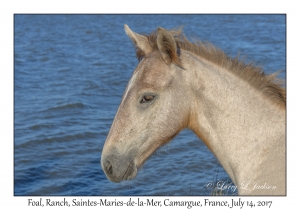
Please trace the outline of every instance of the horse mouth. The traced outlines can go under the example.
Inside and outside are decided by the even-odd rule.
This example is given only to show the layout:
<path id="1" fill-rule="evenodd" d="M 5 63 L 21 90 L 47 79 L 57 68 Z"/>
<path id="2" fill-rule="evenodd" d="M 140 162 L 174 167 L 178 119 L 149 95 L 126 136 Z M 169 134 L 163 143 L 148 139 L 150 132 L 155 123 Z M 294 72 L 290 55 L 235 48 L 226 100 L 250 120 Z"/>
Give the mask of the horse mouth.
<path id="1" fill-rule="evenodd" d="M 134 162 L 132 162 L 128 165 L 127 169 L 122 177 L 121 181 L 122 180 L 128 180 L 133 179 L 136 175 L 137 170 L 135 166 Z"/>

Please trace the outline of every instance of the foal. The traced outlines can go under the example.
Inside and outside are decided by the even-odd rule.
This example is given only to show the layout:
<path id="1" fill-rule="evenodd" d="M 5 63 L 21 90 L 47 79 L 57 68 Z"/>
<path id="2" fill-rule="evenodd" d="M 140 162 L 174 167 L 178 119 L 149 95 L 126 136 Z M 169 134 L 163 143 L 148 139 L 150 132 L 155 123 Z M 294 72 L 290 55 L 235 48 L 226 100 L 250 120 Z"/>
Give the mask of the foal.
<path id="1" fill-rule="evenodd" d="M 138 57 L 140 62 L 134 71 L 126 89 L 107 138 L 102 152 L 101 165 L 108 179 L 115 182 L 131 179 L 136 176 L 138 169 L 155 150 L 168 142 L 184 128 L 190 128 L 204 142 L 217 158 L 237 187 L 240 195 L 286 195 L 286 150 L 285 139 L 286 93 L 276 78 L 276 74 L 265 75 L 260 68 L 254 66 L 229 57 L 222 51 L 209 44 L 205 44 L 199 41 L 195 43 L 188 41 L 180 30 L 170 31 L 160 28 L 147 36 L 141 35 L 132 31 L 126 24 L 125 31 L 136 47 Z"/>

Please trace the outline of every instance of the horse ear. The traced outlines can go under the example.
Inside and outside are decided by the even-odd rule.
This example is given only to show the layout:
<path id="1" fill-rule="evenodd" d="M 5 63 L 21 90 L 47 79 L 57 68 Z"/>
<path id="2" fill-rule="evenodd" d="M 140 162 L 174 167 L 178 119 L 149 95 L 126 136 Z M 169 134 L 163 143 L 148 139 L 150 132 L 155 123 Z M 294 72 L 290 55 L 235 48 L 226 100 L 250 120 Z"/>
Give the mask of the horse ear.
<path id="1" fill-rule="evenodd" d="M 166 30 L 162 28 L 158 28 L 157 43 L 158 48 L 161 54 L 162 58 L 166 64 L 174 63 L 178 65 L 180 65 L 179 56 L 178 58 L 177 51 L 177 45 L 175 40 L 171 33 Z"/>
<path id="2" fill-rule="evenodd" d="M 129 28 L 127 24 L 124 25 L 125 32 L 133 42 L 137 48 L 139 48 L 144 54 L 145 55 L 151 52 L 152 51 L 152 47 L 150 45 L 147 37 L 134 32 Z"/>

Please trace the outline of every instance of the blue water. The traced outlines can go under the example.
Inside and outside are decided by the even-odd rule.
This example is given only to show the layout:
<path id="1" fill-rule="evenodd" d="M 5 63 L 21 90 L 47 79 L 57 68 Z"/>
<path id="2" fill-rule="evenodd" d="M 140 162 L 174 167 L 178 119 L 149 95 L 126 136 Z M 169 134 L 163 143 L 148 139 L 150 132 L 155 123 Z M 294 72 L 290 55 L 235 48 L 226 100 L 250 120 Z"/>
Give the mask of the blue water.
<path id="1" fill-rule="evenodd" d="M 205 187 L 208 182 L 229 178 L 216 159 L 205 146 L 191 131 L 185 130 L 165 146 L 161 148 L 144 164 L 135 180 L 118 183 L 109 182 L 103 172 L 100 165 L 101 151 L 126 85 L 134 68 L 138 63 L 132 43 L 123 31 L 123 24 L 128 24 L 135 32 L 148 33 L 160 26 L 169 29 L 184 25 L 184 31 L 186 35 L 209 41 L 223 50 L 231 56 L 235 56 L 239 52 L 249 60 L 263 67 L 268 74 L 282 69 L 280 77 L 285 78 L 286 70 L 286 15 L 14 15 L 14 195 L 21 195 L 208 195 L 211 191 Z"/>

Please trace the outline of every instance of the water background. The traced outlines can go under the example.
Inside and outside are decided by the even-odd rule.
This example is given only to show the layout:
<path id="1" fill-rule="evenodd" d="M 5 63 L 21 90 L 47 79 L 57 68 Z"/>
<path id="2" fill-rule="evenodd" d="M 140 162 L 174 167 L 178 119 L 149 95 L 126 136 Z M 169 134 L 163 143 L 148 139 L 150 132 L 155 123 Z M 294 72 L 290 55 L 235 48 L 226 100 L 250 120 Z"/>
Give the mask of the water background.
<path id="1" fill-rule="evenodd" d="M 210 195 L 210 190 L 205 188 L 208 182 L 228 178 L 216 159 L 199 139 L 190 130 L 184 130 L 168 144 L 160 149 L 144 164 L 135 180 L 118 183 L 109 182 L 100 166 L 101 151 L 126 85 L 134 69 L 138 63 L 133 45 L 123 30 L 123 24 L 128 24 L 135 32 L 147 34 L 159 26 L 168 29 L 183 25 L 184 33 L 189 36 L 209 41 L 233 57 L 239 52 L 249 60 L 263 67 L 266 73 L 282 70 L 280 77 L 285 79 L 286 73 L 286 15 L 281 15 L 14 15 L 14 195 L 21 195 Z"/>

